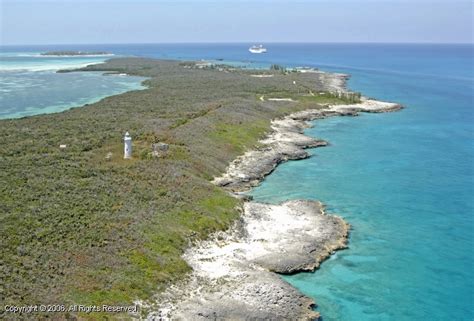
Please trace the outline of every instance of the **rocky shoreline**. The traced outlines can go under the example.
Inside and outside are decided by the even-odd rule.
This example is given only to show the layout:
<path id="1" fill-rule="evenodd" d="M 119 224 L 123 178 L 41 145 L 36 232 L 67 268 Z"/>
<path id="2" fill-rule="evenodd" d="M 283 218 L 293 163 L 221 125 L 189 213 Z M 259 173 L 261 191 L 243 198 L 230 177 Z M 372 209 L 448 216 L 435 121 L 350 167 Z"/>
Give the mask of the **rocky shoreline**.
<path id="1" fill-rule="evenodd" d="M 232 162 L 223 176 L 213 179 L 215 184 L 246 200 L 242 209 L 242 217 L 227 231 L 216 233 L 211 239 L 200 242 L 186 251 L 183 257 L 193 270 L 190 276 L 171 287 L 157 297 L 155 304 L 142 306 L 149 309 L 148 320 L 241 320 L 245 319 L 300 320 L 319 320 L 319 313 L 312 310 L 316 302 L 302 294 L 279 277 L 277 273 L 288 274 L 303 271 L 313 271 L 336 250 L 345 248 L 350 227 L 342 218 L 326 214 L 323 204 L 315 201 L 301 200 L 288 201 L 278 205 L 263 204 L 252 201 L 243 193 L 256 186 L 282 162 L 307 158 L 306 148 L 326 146 L 328 142 L 303 135 L 304 129 L 311 126 L 310 121 L 333 116 L 355 116 L 360 112 L 378 113 L 395 111 L 403 108 L 397 104 L 362 98 L 361 103 L 348 105 L 328 105 L 321 109 L 313 109 L 295 113 L 272 121 L 272 132 L 261 142 L 261 147 L 246 153 Z M 344 75 L 335 75 L 332 79 L 336 87 L 341 88 L 345 80 Z"/>
<path id="2" fill-rule="evenodd" d="M 274 205 L 246 202 L 240 220 L 228 231 L 216 233 L 212 239 L 197 244 L 185 253 L 184 258 L 193 269 L 191 276 L 170 288 L 158 298 L 159 308 L 147 316 L 149 320 L 246 320 L 250 319 L 261 320 L 288 320 L 292 319 L 305 320 L 317 319 L 320 315 L 311 309 L 315 303 L 284 281 L 274 272 L 287 274 L 302 271 L 312 271 L 335 250 L 345 248 L 349 227 L 340 217 L 325 214 L 324 207 L 319 201 L 296 200 Z"/>
<path id="3" fill-rule="evenodd" d="M 249 151 L 232 162 L 225 173 L 220 177 L 213 179 L 215 184 L 235 193 L 246 191 L 253 187 L 258 185 L 264 178 L 274 170 L 279 163 L 290 160 L 297 160 L 306 158 L 310 155 L 304 149 L 318 147 L 329 145 L 326 141 L 312 138 L 303 134 L 304 129 L 311 127 L 310 121 L 333 116 L 357 116 L 359 112 L 377 113 L 397 111 L 402 108 L 400 104 L 384 102 L 365 98 L 362 98 L 361 103 L 349 105 L 331 105 L 321 109 L 313 109 L 297 112 L 280 119 L 273 120 L 271 125 L 272 131 L 265 139 L 261 141 L 263 147 L 256 150 Z"/>

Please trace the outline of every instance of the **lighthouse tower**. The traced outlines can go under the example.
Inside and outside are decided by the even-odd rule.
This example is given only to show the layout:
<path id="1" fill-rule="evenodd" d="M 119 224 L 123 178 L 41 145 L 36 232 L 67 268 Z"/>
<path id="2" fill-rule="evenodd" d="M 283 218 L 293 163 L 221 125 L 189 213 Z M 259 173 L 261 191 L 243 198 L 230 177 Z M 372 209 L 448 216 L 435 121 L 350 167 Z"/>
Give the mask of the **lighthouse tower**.
<path id="1" fill-rule="evenodd" d="M 131 159 L 132 157 L 132 140 L 130 135 L 129 132 L 126 132 L 124 139 L 124 159 Z"/>

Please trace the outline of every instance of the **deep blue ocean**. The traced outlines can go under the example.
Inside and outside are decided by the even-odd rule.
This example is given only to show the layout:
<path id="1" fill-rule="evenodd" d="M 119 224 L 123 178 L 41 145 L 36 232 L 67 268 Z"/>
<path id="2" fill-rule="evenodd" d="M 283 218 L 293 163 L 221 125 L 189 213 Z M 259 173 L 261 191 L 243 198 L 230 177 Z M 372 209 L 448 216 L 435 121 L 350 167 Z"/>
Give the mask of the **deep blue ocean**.
<path id="1" fill-rule="evenodd" d="M 336 44 L 267 44 L 268 54 L 252 55 L 247 50 L 250 44 L 212 44 L 170 45 L 118 45 L 23 47 L 2 47 L 2 55 L 36 53 L 46 50 L 66 49 L 79 50 L 106 50 L 118 55 L 130 55 L 162 58 L 219 60 L 254 67 L 265 67 L 272 63 L 294 66 L 311 66 L 330 71 L 346 72 L 352 75 L 349 87 L 368 96 L 403 104 L 406 108 L 399 112 L 384 114 L 364 114 L 358 117 L 339 117 L 316 121 L 313 128 L 307 130 L 307 134 L 328 140 L 332 146 L 312 150 L 310 159 L 283 164 L 251 193 L 258 201 L 275 203 L 289 199 L 306 198 L 322 200 L 329 210 L 345 218 L 352 226 L 349 249 L 339 252 L 324 263 L 316 273 L 303 273 L 283 278 L 316 300 L 324 321 L 333 320 L 363 321 L 368 320 L 474 320 L 474 219 L 474 114 L 473 110 L 474 74 L 474 45 Z M 0 115 L 15 114 L 17 100 L 14 95 L 9 97 L 8 112 L 4 103 L 0 103 Z M 108 93 L 106 89 L 94 97 L 79 86 L 70 95 L 91 100 Z M 36 89 L 34 79 L 31 87 L 23 84 L 22 92 L 55 90 L 56 82 Z M 46 103 L 40 98 L 29 97 L 33 109 Z M 110 88 L 116 88 L 111 81 L 116 78 L 97 75 Z M 66 94 L 62 99 L 64 108 L 71 100 Z M 133 88 L 138 88 L 139 79 L 130 79 Z M 29 78 L 36 71 L 28 70 Z"/>

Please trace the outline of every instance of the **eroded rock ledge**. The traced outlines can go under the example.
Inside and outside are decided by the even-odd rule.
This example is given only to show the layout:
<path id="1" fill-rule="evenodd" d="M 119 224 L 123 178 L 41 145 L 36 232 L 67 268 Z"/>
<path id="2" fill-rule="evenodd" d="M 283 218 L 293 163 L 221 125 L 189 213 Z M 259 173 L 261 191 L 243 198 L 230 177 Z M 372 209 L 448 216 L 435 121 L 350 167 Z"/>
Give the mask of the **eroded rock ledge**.
<path id="1" fill-rule="evenodd" d="M 232 192 L 240 192 L 248 190 L 252 187 L 256 186 L 262 181 L 264 177 L 272 172 L 279 163 L 289 160 L 295 160 L 307 158 L 308 154 L 304 149 L 312 147 L 319 147 L 328 145 L 328 142 L 303 135 L 304 128 L 312 127 L 309 121 L 334 116 L 355 116 L 360 112 L 378 113 L 395 111 L 403 108 L 399 104 L 384 102 L 363 98 L 360 104 L 346 105 L 334 105 L 321 109 L 314 109 L 298 112 L 277 120 L 272 121 L 272 133 L 265 139 L 261 141 L 263 147 L 257 150 L 250 151 L 239 157 L 231 163 L 224 175 L 215 179 L 214 183 L 219 186 L 223 187 Z"/>
<path id="2" fill-rule="evenodd" d="M 320 315 L 311 309 L 316 303 L 299 292 L 273 272 L 285 274 L 301 271 L 312 271 L 335 250 L 346 247 L 349 225 L 340 217 L 325 214 L 323 205 L 318 201 L 296 200 L 275 205 L 245 202 L 240 219 L 227 231 L 214 234 L 212 238 L 197 244 L 186 251 L 184 258 L 194 270 L 188 278 L 169 288 L 156 298 L 156 304 L 147 307 L 152 311 L 148 316 L 149 320 L 306 320 L 316 320 Z M 385 112 L 399 110 L 401 105 L 365 99 L 359 104 L 328 106 L 324 108 L 300 112 L 272 121 L 272 133 L 265 139 L 261 141 L 262 147 L 257 150 L 247 152 L 230 164 L 226 173 L 213 182 L 236 195 L 259 184 L 280 162 L 295 159 L 302 159 L 309 156 L 304 148 L 326 146 L 327 142 L 305 136 L 302 131 L 312 125 L 308 121 L 331 116 L 346 115 L 356 116 L 358 112 Z"/>
<path id="3" fill-rule="evenodd" d="M 318 314 L 311 309 L 314 303 L 310 298 L 304 296 L 274 273 L 269 272 L 289 273 L 305 270 L 312 270 L 335 250 L 345 247 L 349 227 L 341 218 L 325 214 L 323 206 L 320 202 L 298 200 L 276 205 L 263 204 L 252 202 L 245 203 L 242 217 L 229 231 L 216 233 L 212 239 L 202 242 L 191 248 L 183 256 L 193 269 L 191 277 L 169 289 L 158 298 L 159 308 L 147 317 L 151 320 L 174 319 L 183 320 L 249 320 L 288 320 L 292 319 L 305 320 L 318 319 Z"/>

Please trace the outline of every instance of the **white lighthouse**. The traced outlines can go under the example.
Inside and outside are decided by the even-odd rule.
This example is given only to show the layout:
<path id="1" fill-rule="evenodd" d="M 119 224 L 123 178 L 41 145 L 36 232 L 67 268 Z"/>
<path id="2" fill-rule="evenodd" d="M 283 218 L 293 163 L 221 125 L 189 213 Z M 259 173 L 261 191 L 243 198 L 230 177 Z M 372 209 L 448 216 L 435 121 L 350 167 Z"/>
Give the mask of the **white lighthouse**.
<path id="1" fill-rule="evenodd" d="M 132 157 L 132 140 L 130 135 L 129 132 L 126 132 L 124 139 L 124 159 L 131 159 Z"/>

